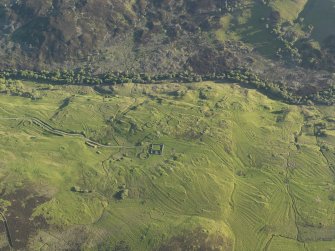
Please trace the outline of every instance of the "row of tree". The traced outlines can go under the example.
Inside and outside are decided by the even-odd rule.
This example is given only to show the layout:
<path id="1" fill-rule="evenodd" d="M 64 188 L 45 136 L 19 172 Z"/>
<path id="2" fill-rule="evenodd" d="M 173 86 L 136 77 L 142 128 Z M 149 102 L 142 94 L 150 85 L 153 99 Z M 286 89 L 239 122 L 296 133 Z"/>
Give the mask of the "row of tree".
<path id="1" fill-rule="evenodd" d="M 330 86 L 329 88 L 307 96 L 302 96 L 289 89 L 282 83 L 275 83 L 262 78 L 253 72 L 245 70 L 234 70 L 225 72 L 202 75 L 187 71 L 183 72 L 153 75 L 124 72 L 109 72 L 102 74 L 93 74 L 90 70 L 79 69 L 75 71 L 60 70 L 52 72 L 48 71 L 12 70 L 0 71 L 0 78 L 6 80 L 27 80 L 39 82 L 66 85 L 70 84 L 95 86 L 98 85 L 114 85 L 128 83 L 150 83 L 173 82 L 188 83 L 206 81 L 216 81 L 220 82 L 227 81 L 242 83 L 259 90 L 265 94 L 275 98 L 280 99 L 293 104 L 311 104 L 315 103 L 322 104 L 331 105 L 335 103 L 335 85 Z"/>

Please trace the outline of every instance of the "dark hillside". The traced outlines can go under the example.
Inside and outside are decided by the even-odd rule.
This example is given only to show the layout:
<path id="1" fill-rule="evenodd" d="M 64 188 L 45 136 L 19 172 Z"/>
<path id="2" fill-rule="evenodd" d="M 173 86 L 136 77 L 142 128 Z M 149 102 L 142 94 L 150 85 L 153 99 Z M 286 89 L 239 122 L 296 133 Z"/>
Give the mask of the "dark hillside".
<path id="1" fill-rule="evenodd" d="M 209 35 L 205 33 L 214 28 L 222 14 L 221 1 L 217 0 L 203 1 L 158 1 L 149 0 L 127 1 L 115 0 L 111 1 L 103 0 L 90 1 L 86 0 L 67 1 L 57 0 L 49 1 L 29 0 L 27 1 L 1 1 L 0 16 L 2 39 L 2 52 L 9 57 L 3 63 L 23 68 L 35 65 L 42 67 L 60 65 L 65 62 L 74 67 L 88 61 L 96 63 L 103 62 L 107 63 L 112 67 L 123 69 L 129 66 L 142 71 L 156 71 L 154 65 L 159 62 L 165 68 L 171 68 L 170 64 L 182 66 L 193 50 L 191 46 L 196 44 L 195 37 L 211 44 Z M 137 61 L 141 61 L 141 70 Z"/>
<path id="2" fill-rule="evenodd" d="M 202 75 L 242 69 L 254 72 L 261 76 L 263 80 L 277 83 L 290 91 L 316 94 L 320 91 L 330 88 L 334 82 L 331 72 L 335 69 L 334 34 L 329 27 L 333 27 L 333 17 L 330 13 L 335 13 L 331 0 L 320 1 L 296 0 L 262 0 L 125 0 L 37 0 L 17 1 L 0 0 L 0 44 L 1 68 L 44 70 L 88 68 L 97 73 L 116 71 L 147 74 L 152 75 L 181 72 L 192 72 Z M 315 13 L 325 13 L 325 18 L 320 24 Z M 323 34 L 321 37 L 314 34 Z"/>

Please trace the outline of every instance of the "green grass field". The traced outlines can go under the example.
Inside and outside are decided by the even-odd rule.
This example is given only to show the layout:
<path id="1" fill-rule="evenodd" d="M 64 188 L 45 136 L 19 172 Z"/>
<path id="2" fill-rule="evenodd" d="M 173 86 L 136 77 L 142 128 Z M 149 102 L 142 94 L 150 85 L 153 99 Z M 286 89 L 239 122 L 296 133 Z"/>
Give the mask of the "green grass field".
<path id="1" fill-rule="evenodd" d="M 38 90 L 41 99 L 33 100 L 19 96 L 0 95 L 0 205 L 7 219 L 14 248 L 18 250 L 260 250 L 335 250 L 335 181 L 333 172 L 335 163 L 335 107 L 293 106 L 269 99 L 255 90 L 248 90 L 234 84 L 221 84 L 209 82 L 193 84 L 126 85 L 113 87 L 112 94 L 105 96 L 97 93 L 89 87 L 67 86 L 53 86 L 24 82 L 26 88 Z M 151 144 L 164 144 L 163 155 L 150 155 L 149 150 Z M 33 118 L 67 134 L 62 136 L 35 124 Z M 6 233 L 0 226 L 0 249 L 8 248 Z M 106 147 L 87 144 L 83 136 Z M 317 130 L 322 130 L 323 134 L 318 135 Z"/>

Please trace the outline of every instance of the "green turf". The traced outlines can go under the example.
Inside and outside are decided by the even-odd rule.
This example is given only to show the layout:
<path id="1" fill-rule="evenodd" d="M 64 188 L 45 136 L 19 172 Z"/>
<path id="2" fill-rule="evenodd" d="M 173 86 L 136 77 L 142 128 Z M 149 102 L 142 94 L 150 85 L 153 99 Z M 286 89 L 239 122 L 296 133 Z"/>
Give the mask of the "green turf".
<path id="1" fill-rule="evenodd" d="M 0 95 L 0 171 L 1 187 L 7 195 L 18 189 L 27 189 L 32 194 L 42 195 L 48 199 L 36 208 L 32 216 L 43 216 L 49 224 L 47 228 L 31 234 L 28 245 L 31 250 L 74 249 L 76 242 L 82 250 L 96 250 L 114 246 L 122 239 L 134 250 L 162 250 L 177 250 L 181 247 L 194 250 L 238 250 L 330 250 L 335 239 L 335 204 L 331 197 L 335 190 L 334 175 L 329 167 L 335 163 L 335 138 L 333 134 L 335 123 L 328 121 L 326 127 L 327 136 L 319 137 L 314 135 L 314 124 L 324 122 L 335 114 L 334 107 L 313 107 L 293 106 L 272 100 L 254 90 L 248 90 L 233 84 L 220 84 L 209 82 L 193 84 L 126 85 L 114 87 L 113 94 L 108 97 L 100 95 L 89 88 L 72 86 L 68 87 L 54 86 L 47 90 L 40 89 L 46 86 L 25 82 L 26 87 L 38 90 L 42 98 L 37 100 L 21 97 Z M 31 122 L 33 117 L 67 133 L 81 133 L 93 141 L 108 145 L 108 147 L 93 147 L 85 143 L 85 138 L 74 135 L 58 136 Z M 164 144 L 164 155 L 149 155 L 150 144 Z M 178 97 L 171 95 L 177 90 L 182 90 L 185 95 Z M 208 99 L 201 99 L 203 92 Z"/>

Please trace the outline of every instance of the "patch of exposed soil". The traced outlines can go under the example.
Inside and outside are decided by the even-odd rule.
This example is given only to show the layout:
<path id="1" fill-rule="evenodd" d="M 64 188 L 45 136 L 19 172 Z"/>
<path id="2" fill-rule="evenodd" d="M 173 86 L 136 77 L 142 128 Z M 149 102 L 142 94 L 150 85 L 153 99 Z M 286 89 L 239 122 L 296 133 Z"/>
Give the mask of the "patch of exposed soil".
<path id="1" fill-rule="evenodd" d="M 233 249 L 232 241 L 228 239 L 224 236 L 218 233 L 214 233 L 210 234 L 205 230 L 198 228 L 194 230 L 194 231 L 182 234 L 183 235 L 173 237 L 164 244 L 157 249 L 157 251 L 182 251 L 186 250 L 203 251 L 229 251 Z"/>
<path id="2" fill-rule="evenodd" d="M 35 234 L 39 229 L 44 229 L 48 228 L 48 224 L 44 218 L 40 216 L 36 217 L 32 217 L 33 212 L 35 208 L 48 200 L 46 197 L 44 197 L 32 194 L 29 190 L 23 189 L 19 189 L 13 193 L 2 195 L 0 199 L 6 200 L 11 202 L 11 205 L 7 209 L 7 210 L 4 214 L 6 218 L 11 239 L 13 247 L 16 250 L 24 249 L 27 245 L 29 238 Z M 5 231 L 4 227 L 0 228 L 0 233 Z"/>

